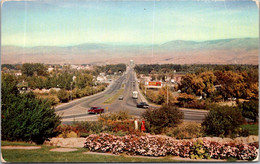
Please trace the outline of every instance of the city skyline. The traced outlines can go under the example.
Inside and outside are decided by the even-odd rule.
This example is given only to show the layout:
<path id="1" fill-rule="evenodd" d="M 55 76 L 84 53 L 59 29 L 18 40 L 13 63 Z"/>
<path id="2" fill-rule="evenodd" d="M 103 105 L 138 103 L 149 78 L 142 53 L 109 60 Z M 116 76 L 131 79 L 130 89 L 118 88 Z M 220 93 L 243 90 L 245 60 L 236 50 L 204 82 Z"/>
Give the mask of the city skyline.
<path id="1" fill-rule="evenodd" d="M 2 45 L 12 45 L 25 47 L 42 46 L 68 46 L 86 43 L 139 44 L 161 44 L 173 40 L 188 40 L 199 41 L 223 39 L 234 38 L 258 38 L 259 34 L 258 25 L 259 27 L 258 10 L 256 3 L 252 1 L 153 1 L 136 1 L 132 2 L 120 1 L 84 1 L 80 0 L 76 1 L 57 1 L 53 2 L 45 0 L 43 1 L 28 1 L 24 2 L 16 1 L 10 1 L 2 3 Z"/>

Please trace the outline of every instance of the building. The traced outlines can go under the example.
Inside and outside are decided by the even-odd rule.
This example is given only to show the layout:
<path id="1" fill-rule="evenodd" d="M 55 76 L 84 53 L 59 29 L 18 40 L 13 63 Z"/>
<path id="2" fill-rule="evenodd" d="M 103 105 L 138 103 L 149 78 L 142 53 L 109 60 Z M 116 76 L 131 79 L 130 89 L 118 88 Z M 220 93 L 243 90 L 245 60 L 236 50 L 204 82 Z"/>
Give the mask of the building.
<path id="1" fill-rule="evenodd" d="M 130 60 L 130 66 L 133 67 L 134 67 L 134 61 L 132 60 Z"/>

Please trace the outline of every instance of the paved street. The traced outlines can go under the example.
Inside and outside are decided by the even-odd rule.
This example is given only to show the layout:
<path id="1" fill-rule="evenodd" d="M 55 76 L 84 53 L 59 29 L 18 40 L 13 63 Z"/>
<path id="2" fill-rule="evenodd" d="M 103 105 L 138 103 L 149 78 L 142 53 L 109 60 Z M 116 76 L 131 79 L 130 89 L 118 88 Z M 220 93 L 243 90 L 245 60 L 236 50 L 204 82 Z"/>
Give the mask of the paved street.
<path id="1" fill-rule="evenodd" d="M 99 106 L 105 108 L 105 113 L 112 112 L 116 112 L 122 110 L 126 110 L 132 115 L 136 117 L 140 117 L 145 110 L 141 108 L 136 108 L 136 104 L 142 101 L 145 98 L 141 98 L 140 92 L 138 95 L 138 99 L 132 99 L 132 91 L 138 91 L 138 84 L 135 76 L 135 72 L 130 68 L 127 72 L 117 79 L 112 82 L 105 91 L 94 95 L 79 99 L 69 103 L 60 105 L 61 106 L 56 107 L 56 112 L 62 115 L 62 123 L 70 123 L 75 120 L 76 121 L 94 121 L 98 119 L 98 115 L 94 114 L 88 114 L 87 110 L 93 106 Z M 203 110 L 198 110 L 181 108 L 184 113 L 184 121 L 189 121 L 202 122 L 203 119 L 207 111 Z M 123 93 L 124 99 L 119 101 L 118 98 L 110 104 L 103 103 L 108 99 L 114 96 L 121 89 L 123 89 Z"/>

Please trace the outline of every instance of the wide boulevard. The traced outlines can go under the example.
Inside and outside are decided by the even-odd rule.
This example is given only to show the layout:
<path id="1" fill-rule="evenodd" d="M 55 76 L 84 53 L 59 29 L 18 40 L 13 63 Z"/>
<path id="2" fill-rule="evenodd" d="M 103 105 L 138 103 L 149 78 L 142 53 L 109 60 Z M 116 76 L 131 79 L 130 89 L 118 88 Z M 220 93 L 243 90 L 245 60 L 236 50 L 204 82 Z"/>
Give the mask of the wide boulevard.
<path id="1" fill-rule="evenodd" d="M 132 99 L 132 91 L 139 91 L 138 87 L 138 83 L 133 69 L 128 67 L 127 71 L 121 76 L 117 79 L 113 80 L 106 90 L 97 94 L 79 99 L 65 104 L 60 105 L 56 107 L 56 112 L 62 116 L 62 122 L 68 124 L 74 121 L 96 121 L 99 115 L 93 114 L 88 114 L 88 109 L 93 106 L 97 106 L 101 107 L 105 109 L 105 113 L 121 111 L 128 111 L 130 115 L 131 115 L 137 118 L 140 118 L 142 114 L 146 109 L 138 108 L 136 106 L 140 101 L 145 101 L 142 95 L 138 94 L 138 99 Z M 181 109 L 184 113 L 184 121 L 190 121 L 201 122 L 207 113 L 208 112 L 204 110 L 186 109 L 183 108 Z M 119 100 L 118 97 L 110 104 L 103 103 L 113 97 L 117 94 L 121 90 L 123 90 L 123 100 Z"/>

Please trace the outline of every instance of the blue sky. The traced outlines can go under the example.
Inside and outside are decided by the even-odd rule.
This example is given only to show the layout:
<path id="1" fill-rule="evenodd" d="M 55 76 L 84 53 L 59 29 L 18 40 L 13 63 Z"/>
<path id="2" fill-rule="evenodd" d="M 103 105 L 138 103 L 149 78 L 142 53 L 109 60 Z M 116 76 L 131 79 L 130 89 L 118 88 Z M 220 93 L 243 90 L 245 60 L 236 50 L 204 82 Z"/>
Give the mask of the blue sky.
<path id="1" fill-rule="evenodd" d="M 173 40 L 191 40 L 198 41 L 219 39 L 253 37 L 258 39 L 259 33 L 259 28 L 258 9 L 255 2 L 247 0 L 231 1 L 90 1 L 76 0 L 72 1 L 66 0 L 58 0 L 53 2 L 49 0 L 43 0 L 39 1 L 14 1 L 4 2 L 2 8 L 2 45 L 31 46 L 42 46 L 46 45 L 55 46 L 62 46 L 75 45 L 85 43 L 106 43 L 139 44 L 161 44 Z"/>

